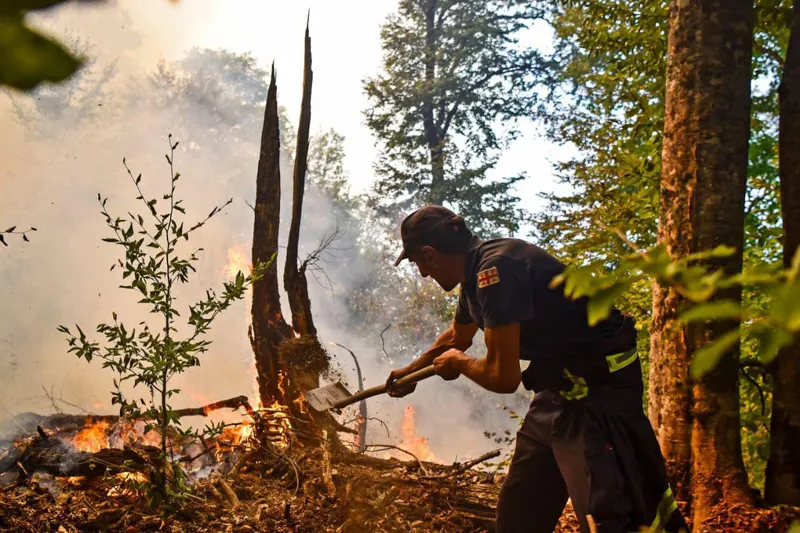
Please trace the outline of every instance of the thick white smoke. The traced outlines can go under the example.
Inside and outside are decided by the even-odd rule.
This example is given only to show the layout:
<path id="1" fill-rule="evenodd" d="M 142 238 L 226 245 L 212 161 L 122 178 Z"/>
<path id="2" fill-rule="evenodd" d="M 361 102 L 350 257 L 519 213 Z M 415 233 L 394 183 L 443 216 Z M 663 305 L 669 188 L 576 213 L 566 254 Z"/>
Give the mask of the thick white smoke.
<path id="1" fill-rule="evenodd" d="M 120 273 L 108 271 L 121 250 L 100 240 L 109 235 L 97 202 L 97 193 L 107 197 L 110 213 L 142 212 L 122 163 L 123 156 L 134 173 L 142 172 L 144 193 L 160 199 L 168 183 L 167 133 L 180 142 L 175 163 L 181 174 L 178 196 L 185 200 L 187 224 L 203 218 L 213 206 L 233 197 L 235 202 L 186 243 L 184 250 L 204 249 L 190 287 L 180 289 L 178 305 L 184 307 L 201 297 L 207 288 L 222 288 L 231 249 L 249 258 L 253 218 L 247 203 L 254 202 L 256 166 L 265 92 L 262 70 L 249 57 L 218 51 L 195 51 L 179 63 L 118 60 L 107 52 L 136 44 L 138 34 L 126 30 L 123 42 L 90 42 L 77 29 L 68 34 L 74 45 L 92 58 L 85 70 L 70 83 L 29 95 L 0 94 L 0 224 L 38 227 L 27 244 L 9 238 L 10 248 L 0 250 L 0 295 L 0 409 L 5 416 L 26 411 L 48 412 L 52 407 L 40 387 L 51 388 L 66 400 L 96 412 L 110 412 L 111 373 L 66 353 L 67 345 L 56 326 L 79 324 L 89 333 L 115 311 L 128 325 L 149 319 L 134 293 L 120 289 Z M 301 259 L 339 224 L 344 236 L 322 266 L 330 282 L 320 273 L 321 284 L 310 278 L 312 307 L 323 344 L 333 341 L 346 345 L 359 356 L 367 387 L 382 383 L 392 366 L 406 364 L 433 339 L 443 324 L 429 311 L 435 304 L 420 306 L 415 320 L 425 325 L 415 342 L 399 341 L 401 323 L 385 333 L 391 363 L 383 353 L 379 331 L 408 313 L 402 295 L 408 282 L 398 275 L 384 276 L 378 289 L 387 296 L 367 298 L 387 305 L 354 312 L 352 300 L 369 292 L 377 271 L 393 268 L 374 243 L 387 239 L 374 225 L 361 223 L 361 214 L 346 216 L 339 205 L 321 191 L 311 189 L 306 195 L 300 253 Z M 461 380 L 448 384 L 434 377 L 406 399 L 377 398 L 369 402 L 370 415 L 386 420 L 396 442 L 404 406 L 416 406 L 418 433 L 429 438 L 434 453 L 443 460 L 479 454 L 495 446 L 482 433 L 513 430 L 516 422 L 495 405 L 504 400 L 517 410 L 525 403 L 524 395 L 497 397 Z M 246 335 L 250 306 L 240 301 L 219 318 L 210 333 L 214 343 L 197 368 L 176 379 L 184 394 L 174 403 L 179 407 L 253 392 L 252 352 Z M 282 242 L 288 233 L 291 167 L 283 166 Z M 331 348 L 352 391 L 356 386 L 351 357 L 341 349 Z M 127 24 L 124 12 L 110 8 L 92 16 L 92 24 Z M 370 441 L 388 442 L 383 427 L 372 422 Z M 419 284 L 421 298 L 443 298 L 441 291 Z M 279 97 L 301 89 L 282 83 L 278 68 Z M 312 133 L 333 125 L 318 123 L 312 107 Z M 302 61 L 301 38 L 296 39 L 297 61 Z M 289 109 L 288 118 L 296 120 L 299 109 Z M 48 22 L 58 28 L 57 14 Z"/>

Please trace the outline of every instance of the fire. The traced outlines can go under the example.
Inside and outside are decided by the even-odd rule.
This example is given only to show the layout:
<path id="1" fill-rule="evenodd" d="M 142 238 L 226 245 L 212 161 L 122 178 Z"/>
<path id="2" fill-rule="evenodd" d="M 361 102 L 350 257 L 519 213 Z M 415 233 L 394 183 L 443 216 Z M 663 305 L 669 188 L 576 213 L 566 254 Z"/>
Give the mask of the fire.
<path id="1" fill-rule="evenodd" d="M 428 439 L 424 437 L 419 436 L 415 424 L 415 411 L 413 407 L 409 405 L 404 412 L 402 423 L 402 437 L 401 446 L 417 456 L 418 459 L 425 461 L 437 461 L 428 444 Z"/>
<path id="2" fill-rule="evenodd" d="M 110 427 L 109 422 L 99 421 L 92 424 L 91 418 L 87 418 L 87 426 L 74 436 L 71 442 L 74 447 L 80 451 L 93 453 L 105 448 L 109 448 L 109 441 L 108 434 Z"/>
<path id="3" fill-rule="evenodd" d="M 230 248 L 227 252 L 228 261 L 222 272 L 230 279 L 234 278 L 240 271 L 246 274 L 251 271 L 251 266 L 246 251 L 247 245 L 245 244 L 239 246 Z"/>

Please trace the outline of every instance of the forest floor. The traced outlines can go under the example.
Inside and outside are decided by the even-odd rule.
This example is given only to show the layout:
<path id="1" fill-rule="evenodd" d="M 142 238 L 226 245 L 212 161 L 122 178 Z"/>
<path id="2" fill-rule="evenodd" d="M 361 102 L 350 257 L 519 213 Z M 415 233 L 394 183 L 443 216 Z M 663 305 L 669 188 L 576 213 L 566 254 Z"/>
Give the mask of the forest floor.
<path id="1" fill-rule="evenodd" d="M 67 533 L 90 531 L 128 532 L 403 532 L 466 532 L 493 531 L 494 506 L 502 479 L 500 475 L 443 465 L 354 456 L 332 460 L 327 471 L 320 456 L 306 459 L 300 471 L 287 471 L 282 477 L 251 471 L 227 477 L 224 484 L 210 478 L 196 482 L 192 496 L 178 509 L 156 512 L 149 510 L 143 496 L 125 489 L 115 476 L 61 478 L 46 474 L 23 475 L 0 489 L 0 530 L 30 533 L 48 532 Z M 712 531 L 763 532 L 787 531 L 792 519 L 800 518 L 799 510 L 787 508 L 777 510 L 719 508 L 709 523 Z M 560 533 L 578 533 L 577 521 L 568 506 L 556 531 Z"/>
<path id="2" fill-rule="evenodd" d="M 27 436 L 6 442 L 0 457 L 0 531 L 27 533 L 124 532 L 345 532 L 493 532 L 496 500 L 505 475 L 484 467 L 486 461 L 499 455 L 499 450 L 465 463 L 448 465 L 423 461 L 382 458 L 333 446 L 323 431 L 322 438 L 299 440 L 300 430 L 275 433 L 263 424 L 244 441 L 228 440 L 225 433 L 212 445 L 204 441 L 205 448 L 184 447 L 182 452 L 191 490 L 173 507 L 149 508 L 145 482 L 157 463 L 158 449 L 147 443 L 129 441 L 112 448 L 110 428 L 101 418 L 68 415 L 36 416 L 14 420 Z M 713 512 L 704 531 L 767 533 L 787 531 L 793 520 L 800 520 L 800 508 L 741 508 L 722 505 Z M 578 533 L 577 519 L 568 504 L 556 533 Z M 81 451 L 75 446 L 93 444 L 95 451 Z M 86 435 L 95 435 L 100 440 L 87 442 Z M 269 435 L 281 437 L 278 441 L 267 439 Z M 249 426 L 238 426 L 239 435 Z M 274 419 L 286 423 L 285 416 Z"/>
<path id="3" fill-rule="evenodd" d="M 118 478 L 109 476 L 59 478 L 48 475 L 19 476 L 15 481 L 0 489 L 0 530 L 30 533 L 49 532 L 67 533 L 90 531 L 128 532 L 392 532 L 409 531 L 432 532 L 472 532 L 493 530 L 494 506 L 503 476 L 435 464 L 352 456 L 347 459 L 334 459 L 329 472 L 333 487 L 325 483 L 325 469 L 318 458 L 311 458 L 302 464 L 302 483 L 298 491 L 294 472 L 279 478 L 250 471 L 226 478 L 236 498 L 227 497 L 218 482 L 210 478 L 196 483 L 193 495 L 178 509 L 160 513 L 149 510 L 145 498 L 121 487 Z M 569 510 L 562 520 L 560 533 L 578 532 L 575 516 Z"/>

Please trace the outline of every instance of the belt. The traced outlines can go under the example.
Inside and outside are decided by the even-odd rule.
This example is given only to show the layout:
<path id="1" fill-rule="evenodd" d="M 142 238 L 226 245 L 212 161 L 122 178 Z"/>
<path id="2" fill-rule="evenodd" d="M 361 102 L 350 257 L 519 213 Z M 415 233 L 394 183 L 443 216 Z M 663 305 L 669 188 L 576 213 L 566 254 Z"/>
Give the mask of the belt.
<path id="1" fill-rule="evenodd" d="M 571 383 L 571 387 L 567 390 L 559 390 L 559 394 L 568 400 L 577 401 L 589 395 L 589 386 L 585 378 L 574 374 L 566 367 L 563 370 L 563 376 Z M 608 367 L 609 373 L 614 373 L 619 371 L 636 361 L 638 354 L 636 348 L 627 351 L 610 355 L 605 357 Z"/>

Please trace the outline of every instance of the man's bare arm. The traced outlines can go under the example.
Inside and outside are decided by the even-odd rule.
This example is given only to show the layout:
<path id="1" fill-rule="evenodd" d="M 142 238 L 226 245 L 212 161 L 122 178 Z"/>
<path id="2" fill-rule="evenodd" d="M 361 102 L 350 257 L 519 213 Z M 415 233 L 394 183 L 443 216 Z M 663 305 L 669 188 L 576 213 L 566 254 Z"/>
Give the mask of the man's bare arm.
<path id="1" fill-rule="evenodd" d="M 475 323 L 463 324 L 453 321 L 449 329 L 442 333 L 430 347 L 416 360 L 408 365 L 405 369 L 410 369 L 408 373 L 424 368 L 432 364 L 434 359 L 449 349 L 457 349 L 463 352 L 471 347 L 474 336 L 478 328 Z"/>
<path id="2" fill-rule="evenodd" d="M 387 387 L 391 389 L 391 384 L 396 380 L 432 364 L 435 359 L 448 350 L 455 349 L 463 352 L 471 346 L 473 338 L 478 328 L 475 323 L 461 324 L 454 320 L 449 329 L 442 333 L 430 347 L 414 361 L 405 367 L 391 371 L 387 381 Z M 389 395 L 395 397 L 401 397 L 414 391 L 415 384 L 401 389 L 390 390 Z"/>
<path id="3" fill-rule="evenodd" d="M 440 374 L 447 379 L 456 374 L 463 374 L 487 390 L 499 393 L 512 393 L 516 391 L 521 380 L 521 373 L 519 365 L 519 350 L 520 328 L 519 322 L 493 328 L 487 328 L 484 335 L 487 348 L 486 358 L 476 359 L 468 356 L 458 349 L 451 349 L 444 353 L 434 364 Z"/>

